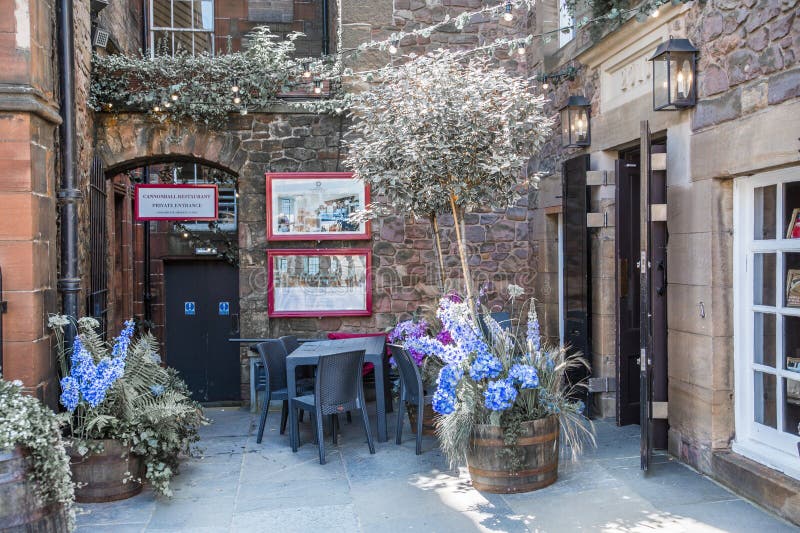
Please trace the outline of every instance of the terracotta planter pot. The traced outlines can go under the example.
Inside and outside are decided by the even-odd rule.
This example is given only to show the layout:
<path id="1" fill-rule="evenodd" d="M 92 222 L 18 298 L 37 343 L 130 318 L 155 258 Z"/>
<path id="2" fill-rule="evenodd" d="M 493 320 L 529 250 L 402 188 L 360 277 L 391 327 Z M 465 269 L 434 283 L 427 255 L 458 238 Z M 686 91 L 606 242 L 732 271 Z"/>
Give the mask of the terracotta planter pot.
<path id="1" fill-rule="evenodd" d="M 59 531 L 67 531 L 67 518 L 62 505 L 58 504 L 42 504 L 35 494 L 35 483 L 30 479 L 31 463 L 28 451 L 18 447 L 12 450 L 0 452 L 0 531 L 18 533 L 31 533 Z"/>
<path id="2" fill-rule="evenodd" d="M 435 417 L 436 413 L 433 409 L 432 405 L 429 404 L 424 406 L 423 415 L 423 435 L 430 436 L 436 436 L 435 425 Z M 407 408 L 412 433 L 416 435 L 417 421 L 417 410 L 416 406 L 410 405 Z"/>
<path id="3" fill-rule="evenodd" d="M 74 482 L 76 486 L 75 491 L 76 501 L 83 503 L 108 502 L 129 498 L 142 491 L 142 483 L 132 480 L 123 482 L 129 472 L 135 477 L 141 477 L 142 465 L 142 458 L 132 454 L 129 449 L 116 440 L 107 439 L 100 441 L 103 445 L 103 451 L 99 453 L 92 453 L 81 457 L 77 452 L 70 450 L 70 464 Z"/>
<path id="4" fill-rule="evenodd" d="M 523 423 L 516 445 L 512 447 L 505 446 L 502 427 L 487 425 L 476 425 L 472 435 L 467 460 L 473 486 L 478 490 L 494 493 L 516 493 L 533 491 L 550 485 L 557 480 L 559 441 L 559 421 L 555 415 L 542 419 Z M 507 448 L 513 448 L 520 460 L 519 468 L 511 469 L 509 455 L 500 452 Z"/>

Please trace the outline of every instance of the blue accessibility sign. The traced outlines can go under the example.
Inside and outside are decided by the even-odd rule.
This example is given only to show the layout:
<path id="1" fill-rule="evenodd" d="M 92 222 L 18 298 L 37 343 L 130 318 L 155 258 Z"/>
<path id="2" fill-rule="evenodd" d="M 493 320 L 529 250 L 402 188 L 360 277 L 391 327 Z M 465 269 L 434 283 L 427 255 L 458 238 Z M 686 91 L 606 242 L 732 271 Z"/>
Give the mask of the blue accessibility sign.
<path id="1" fill-rule="evenodd" d="M 222 301 L 218 303 L 218 314 L 221 316 L 228 316 L 230 313 L 230 303 L 226 301 Z"/>
<path id="2" fill-rule="evenodd" d="M 186 301 L 188 302 L 184 302 L 184 314 L 188 316 L 192 316 L 196 315 L 196 305 L 194 301 Z"/>

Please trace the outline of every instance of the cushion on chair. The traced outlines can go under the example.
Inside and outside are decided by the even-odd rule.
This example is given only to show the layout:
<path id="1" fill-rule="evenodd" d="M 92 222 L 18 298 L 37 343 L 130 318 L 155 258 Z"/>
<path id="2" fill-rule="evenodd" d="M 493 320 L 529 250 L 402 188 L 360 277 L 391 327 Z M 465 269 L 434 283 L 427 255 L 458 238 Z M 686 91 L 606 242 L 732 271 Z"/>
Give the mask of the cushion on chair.
<path id="1" fill-rule="evenodd" d="M 331 332 L 327 334 L 329 340 L 333 340 L 357 338 L 380 336 L 386 337 L 386 333 L 358 333 L 336 332 Z M 362 375 L 366 375 L 373 371 L 374 367 L 373 363 L 365 363 L 363 367 Z"/>

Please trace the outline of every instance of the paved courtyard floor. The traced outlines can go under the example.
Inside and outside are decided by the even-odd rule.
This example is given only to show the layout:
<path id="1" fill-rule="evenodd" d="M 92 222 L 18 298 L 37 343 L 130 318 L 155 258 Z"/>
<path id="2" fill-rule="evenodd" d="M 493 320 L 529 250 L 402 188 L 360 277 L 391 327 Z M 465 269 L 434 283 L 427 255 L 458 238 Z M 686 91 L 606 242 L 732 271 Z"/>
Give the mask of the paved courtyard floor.
<path id="1" fill-rule="evenodd" d="M 262 445 L 255 442 L 256 417 L 243 409 L 208 409 L 213 424 L 202 429 L 203 458 L 189 460 L 175 479 L 173 499 L 159 499 L 147 490 L 132 499 L 114 503 L 85 505 L 78 519 L 79 531 L 120 533 L 150 531 L 221 532 L 426 532 L 517 531 L 550 532 L 596 531 L 611 532 L 767 532 L 796 531 L 793 527 L 754 506 L 665 455 L 656 457 L 651 476 L 643 477 L 639 471 L 638 426 L 618 428 L 603 420 L 596 423 L 599 446 L 575 463 L 561 462 L 558 483 L 537 492 L 515 495 L 482 494 L 471 487 L 466 469 L 450 469 L 434 438 L 425 437 L 422 456 L 414 455 L 414 441 L 407 424 L 402 446 L 393 442 L 377 444 L 376 454 L 370 456 L 359 424 L 342 424 L 338 448 L 326 440 L 328 464 L 319 466 L 316 446 L 311 443 L 310 423 L 301 424 L 302 446 L 297 454 L 291 453 L 287 435 L 278 435 L 278 412 L 272 413 Z"/>

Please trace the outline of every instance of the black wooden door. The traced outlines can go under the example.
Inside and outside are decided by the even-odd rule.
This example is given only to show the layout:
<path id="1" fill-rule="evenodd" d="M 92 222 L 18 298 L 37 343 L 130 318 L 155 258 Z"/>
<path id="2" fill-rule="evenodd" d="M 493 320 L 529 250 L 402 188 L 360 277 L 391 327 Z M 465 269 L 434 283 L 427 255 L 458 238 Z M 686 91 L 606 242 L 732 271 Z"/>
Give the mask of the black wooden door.
<path id="1" fill-rule="evenodd" d="M 639 424 L 640 393 L 639 380 L 640 329 L 639 318 L 640 309 L 639 274 L 638 270 L 640 235 L 640 191 L 639 150 L 622 154 L 616 165 L 617 187 L 616 223 L 617 287 L 617 421 L 619 425 Z"/>
<path id="2" fill-rule="evenodd" d="M 564 341 L 570 353 L 579 352 L 591 363 L 591 315 L 590 308 L 591 296 L 589 252 L 586 220 L 588 201 L 588 192 L 586 184 L 586 174 L 589 163 L 589 155 L 577 157 L 566 161 L 563 168 L 563 246 L 564 268 L 563 280 L 564 288 Z M 582 367 L 568 377 L 574 383 L 588 378 L 589 371 Z M 588 389 L 581 388 L 579 393 L 586 406 L 586 415 L 591 416 L 591 404 Z"/>
<path id="3" fill-rule="evenodd" d="M 178 261 L 165 263 L 166 303 L 166 362 L 179 371 L 191 390 L 193 399 L 202 402 L 236 402 L 241 399 L 240 380 L 239 345 L 227 339 L 239 337 L 238 270 L 226 262 L 212 261 Z"/>

